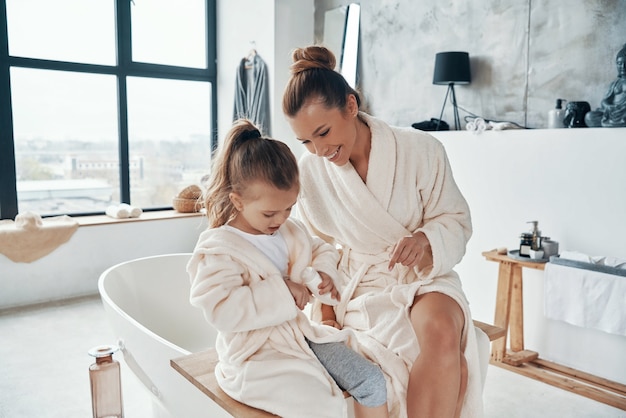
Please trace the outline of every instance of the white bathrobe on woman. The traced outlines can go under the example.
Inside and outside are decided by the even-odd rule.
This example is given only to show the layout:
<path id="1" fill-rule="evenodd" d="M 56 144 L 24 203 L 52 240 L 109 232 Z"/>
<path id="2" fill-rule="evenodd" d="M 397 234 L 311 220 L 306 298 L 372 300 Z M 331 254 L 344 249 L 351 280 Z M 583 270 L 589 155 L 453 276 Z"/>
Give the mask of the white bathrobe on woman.
<path id="1" fill-rule="evenodd" d="M 443 145 L 432 136 L 412 128 L 391 127 L 382 121 L 361 112 L 361 117 L 371 129 L 371 146 L 366 184 L 351 165 L 338 166 L 312 154 L 305 154 L 300 160 L 301 192 L 298 204 L 299 216 L 314 234 L 343 247 L 340 268 L 343 278 L 342 301 L 335 309 L 338 322 L 346 329 L 355 329 L 361 352 L 382 367 L 388 383 L 388 402 L 392 418 L 406 418 L 406 399 L 409 371 L 420 350 L 409 316 L 409 310 L 416 296 L 427 292 L 440 292 L 450 296 L 462 307 L 465 317 L 463 340 L 469 371 L 469 380 L 461 417 L 482 417 L 482 387 L 476 338 L 468 303 L 457 275 L 452 269 L 462 258 L 472 231 L 469 209 L 455 182 Z M 392 246 L 401 238 L 421 230 L 431 242 L 434 267 L 424 272 L 397 264 L 391 272 L 388 268 Z"/>
<path id="2" fill-rule="evenodd" d="M 339 418 L 347 416 L 347 407 L 342 391 L 315 356 L 304 338 L 320 343 L 332 341 L 349 340 L 350 330 L 339 331 L 331 327 L 312 324 L 303 312 L 298 309 L 280 271 L 262 252 L 244 238 L 224 228 L 205 230 L 200 236 L 187 269 L 191 279 L 190 304 L 202 309 L 207 321 L 219 331 L 216 343 L 219 361 L 214 371 L 219 385 L 231 397 L 241 402 L 287 418 Z M 301 282 L 300 276 L 304 268 L 311 265 L 336 280 L 339 255 L 334 247 L 316 237 L 312 237 L 300 222 L 289 219 L 278 229 L 286 241 L 289 254 L 289 273 L 291 280 Z"/>

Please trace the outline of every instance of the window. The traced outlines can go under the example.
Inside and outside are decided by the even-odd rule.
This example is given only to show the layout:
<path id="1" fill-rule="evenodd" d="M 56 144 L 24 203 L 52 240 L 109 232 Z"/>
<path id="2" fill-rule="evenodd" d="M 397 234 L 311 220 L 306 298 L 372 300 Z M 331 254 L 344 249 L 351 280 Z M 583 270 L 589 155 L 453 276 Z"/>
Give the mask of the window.
<path id="1" fill-rule="evenodd" d="M 124 202 L 150 210 L 169 208 L 176 192 L 191 184 L 199 184 L 209 168 L 211 154 L 216 146 L 216 81 L 215 0 L 54 0 L 0 0 L 0 219 L 13 218 L 18 212 L 33 211 L 45 216 L 65 214 L 74 215 L 101 213 L 112 203 Z"/>

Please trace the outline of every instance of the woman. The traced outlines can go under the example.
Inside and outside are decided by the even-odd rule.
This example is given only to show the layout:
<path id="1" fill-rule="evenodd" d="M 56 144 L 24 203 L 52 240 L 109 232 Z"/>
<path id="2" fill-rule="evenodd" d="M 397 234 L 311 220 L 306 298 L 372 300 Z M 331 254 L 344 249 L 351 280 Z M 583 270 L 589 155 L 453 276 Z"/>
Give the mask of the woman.
<path id="1" fill-rule="evenodd" d="M 435 138 L 412 128 L 396 128 L 360 111 L 360 97 L 335 70 L 335 56 L 324 47 L 311 46 L 294 51 L 290 78 L 283 97 L 283 110 L 296 136 L 309 152 L 300 160 L 301 192 L 298 202 L 298 214 L 315 235 L 341 246 L 342 256 L 339 266 L 344 278 L 341 302 L 337 307 L 322 306 L 316 317 L 324 323 L 356 330 L 362 353 L 379 364 L 385 373 L 388 384 L 390 417 L 482 417 L 482 391 L 475 333 L 468 305 L 458 277 L 452 269 L 461 259 L 472 232 L 469 209 L 454 181 L 444 148 Z"/>

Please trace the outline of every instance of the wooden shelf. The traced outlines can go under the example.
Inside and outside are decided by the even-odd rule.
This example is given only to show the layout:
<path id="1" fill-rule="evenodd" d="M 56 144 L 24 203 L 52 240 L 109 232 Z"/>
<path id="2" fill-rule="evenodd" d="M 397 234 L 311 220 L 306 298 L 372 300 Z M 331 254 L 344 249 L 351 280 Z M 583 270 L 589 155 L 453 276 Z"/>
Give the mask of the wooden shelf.
<path id="1" fill-rule="evenodd" d="M 612 381 L 552 362 L 538 358 L 533 360 L 516 366 L 502 362 L 491 360 L 490 364 L 507 370 L 542 382 L 626 411 L 626 385 Z"/>

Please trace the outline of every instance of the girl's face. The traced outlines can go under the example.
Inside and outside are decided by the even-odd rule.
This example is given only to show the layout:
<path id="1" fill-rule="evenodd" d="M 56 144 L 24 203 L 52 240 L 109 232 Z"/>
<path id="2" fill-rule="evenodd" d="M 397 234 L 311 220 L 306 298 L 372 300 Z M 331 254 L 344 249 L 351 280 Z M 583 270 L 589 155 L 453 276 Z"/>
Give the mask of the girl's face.
<path id="1" fill-rule="evenodd" d="M 356 99 L 353 95 L 349 95 L 344 113 L 338 108 L 327 108 L 318 100 L 309 100 L 294 117 L 287 119 L 298 140 L 306 147 L 308 151 L 320 157 L 326 158 L 331 162 L 339 166 L 343 166 L 349 161 L 354 148 L 357 136 L 357 128 L 356 117 L 358 110 Z"/>
<path id="2" fill-rule="evenodd" d="M 229 222 L 230 225 L 250 234 L 258 235 L 263 234 L 270 235 L 276 232 L 290 215 L 292 208 L 296 202 L 299 190 L 299 186 L 295 186 L 288 190 L 281 190 L 264 182 L 257 181 L 246 187 L 245 193 L 241 194 L 234 192 L 230 192 L 230 198 L 235 207 L 238 212 L 234 219 Z"/>

